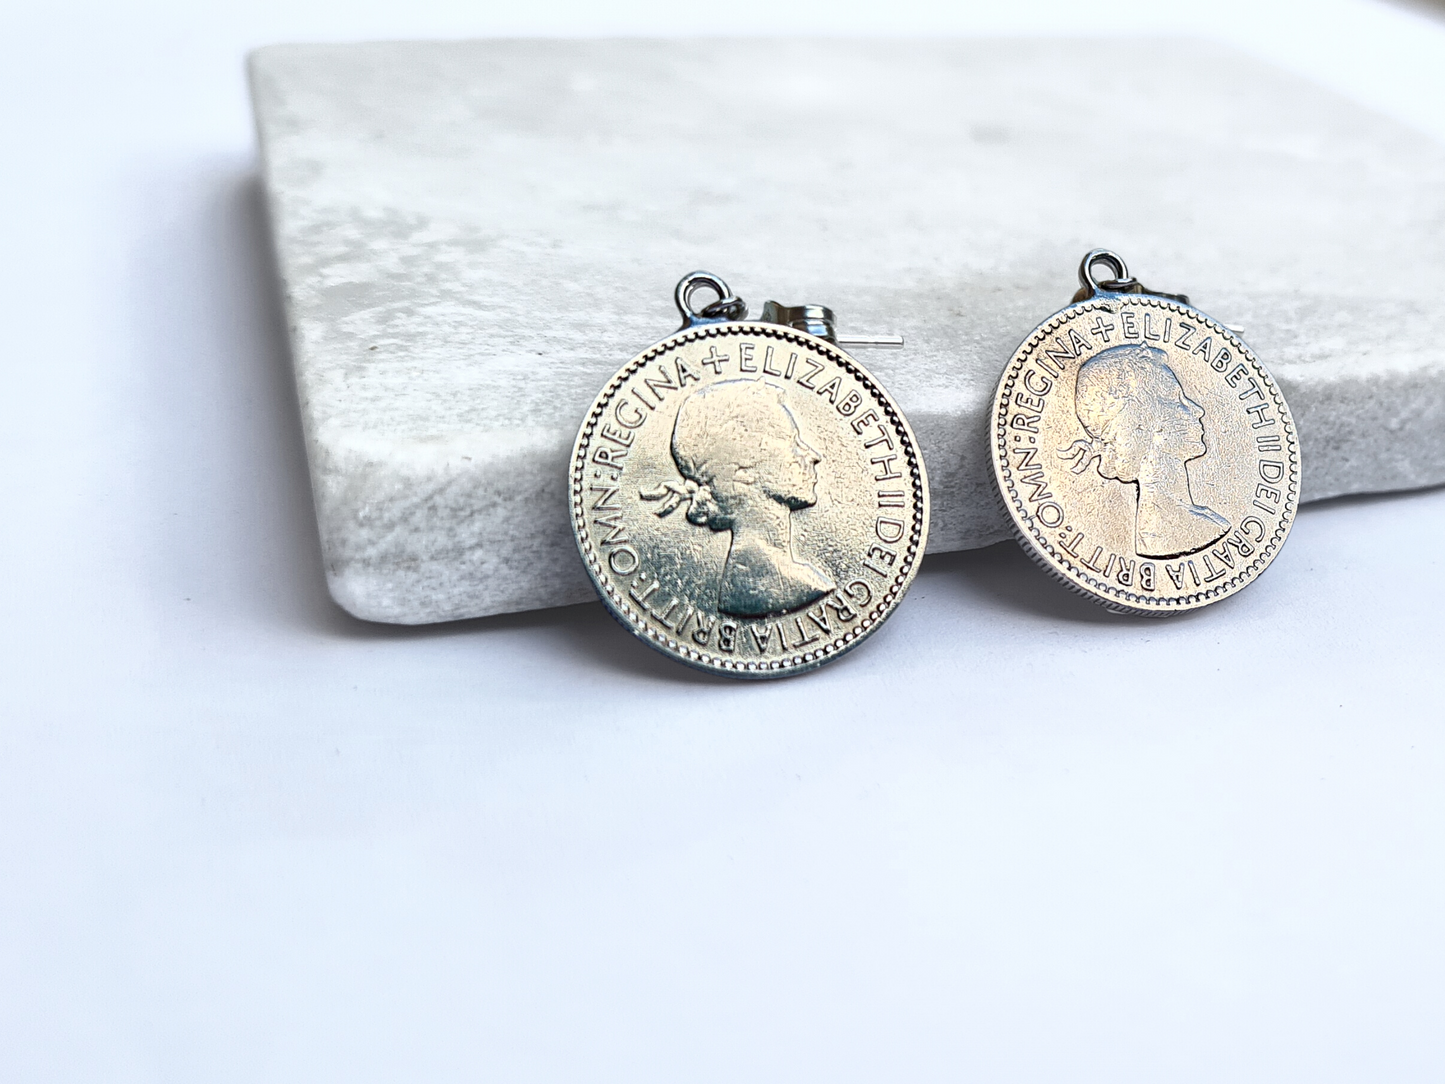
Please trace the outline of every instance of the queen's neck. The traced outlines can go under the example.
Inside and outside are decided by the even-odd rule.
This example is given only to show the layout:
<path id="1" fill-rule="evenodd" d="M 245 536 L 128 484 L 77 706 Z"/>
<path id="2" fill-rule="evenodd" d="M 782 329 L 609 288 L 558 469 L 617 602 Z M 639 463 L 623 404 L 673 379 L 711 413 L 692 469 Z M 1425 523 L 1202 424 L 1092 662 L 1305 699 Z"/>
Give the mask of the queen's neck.
<path id="1" fill-rule="evenodd" d="M 1176 458 L 1160 456 L 1140 465 L 1138 480 L 1141 497 L 1146 493 L 1151 494 L 1155 501 L 1171 502 L 1183 508 L 1191 508 L 1194 504 L 1190 490 L 1188 477 L 1184 461 Z"/>
<path id="2" fill-rule="evenodd" d="M 1184 461 L 1172 459 L 1141 469 L 1138 480 L 1139 489 L 1136 522 L 1136 550 L 1142 556 L 1164 557 L 1192 552 L 1218 539 L 1228 528 L 1228 521 L 1209 508 L 1197 505 L 1193 499 Z"/>
<path id="3" fill-rule="evenodd" d="M 734 521 L 732 549 L 734 553 L 763 550 L 781 554 L 791 560 L 791 511 L 781 503 L 768 499 L 751 502 Z"/>

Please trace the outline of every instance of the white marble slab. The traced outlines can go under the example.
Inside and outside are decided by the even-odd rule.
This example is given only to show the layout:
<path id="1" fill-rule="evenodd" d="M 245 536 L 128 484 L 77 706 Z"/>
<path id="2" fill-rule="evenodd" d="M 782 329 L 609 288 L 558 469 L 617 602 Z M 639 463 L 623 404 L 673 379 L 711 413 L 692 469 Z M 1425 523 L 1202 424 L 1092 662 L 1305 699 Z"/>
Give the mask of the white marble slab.
<path id="1" fill-rule="evenodd" d="M 252 56 L 253 90 L 329 585 L 338 604 L 371 621 L 421 623 L 562 604 L 593 597 L 568 531 L 563 466 L 582 411 L 617 366 L 676 326 L 670 291 L 679 274 L 702 266 L 722 274 L 758 310 L 765 298 L 832 305 L 845 329 L 904 333 L 908 349 L 861 355 L 906 409 L 926 453 L 934 497 L 930 551 L 982 546 L 1006 536 L 985 461 L 983 410 L 1002 365 L 1024 333 L 1071 297 L 1079 254 L 1101 244 L 1125 253 L 1138 276 L 1240 326 L 1286 390 L 1302 433 L 1306 499 L 1445 482 L 1445 150 L 1424 137 L 1239 54 L 1196 41 L 521 41 L 269 47 Z"/>

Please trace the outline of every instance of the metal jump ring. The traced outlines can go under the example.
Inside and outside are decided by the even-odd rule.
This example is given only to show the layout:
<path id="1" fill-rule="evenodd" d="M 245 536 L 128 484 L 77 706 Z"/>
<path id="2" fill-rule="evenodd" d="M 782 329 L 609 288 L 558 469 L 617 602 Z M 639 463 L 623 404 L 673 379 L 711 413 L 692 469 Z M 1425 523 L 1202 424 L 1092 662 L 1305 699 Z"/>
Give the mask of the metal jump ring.
<path id="1" fill-rule="evenodd" d="M 1087 253 L 1080 264 L 1079 277 L 1081 285 L 1092 294 L 1102 291 L 1107 292 L 1119 292 L 1123 289 L 1137 284 L 1130 275 L 1123 258 L 1113 251 L 1105 249 L 1094 249 Z M 1093 265 L 1100 262 L 1108 264 L 1117 276 L 1111 280 L 1100 281 L 1094 278 Z"/>
<path id="2" fill-rule="evenodd" d="M 725 282 L 715 275 L 704 271 L 697 271 L 684 276 L 678 283 L 675 292 L 675 302 L 683 318 L 685 328 L 700 322 L 714 322 L 724 320 L 740 320 L 747 316 L 747 307 L 744 301 L 732 293 Z M 694 292 L 703 286 L 718 294 L 718 299 L 698 310 L 691 308 L 691 299 Z"/>

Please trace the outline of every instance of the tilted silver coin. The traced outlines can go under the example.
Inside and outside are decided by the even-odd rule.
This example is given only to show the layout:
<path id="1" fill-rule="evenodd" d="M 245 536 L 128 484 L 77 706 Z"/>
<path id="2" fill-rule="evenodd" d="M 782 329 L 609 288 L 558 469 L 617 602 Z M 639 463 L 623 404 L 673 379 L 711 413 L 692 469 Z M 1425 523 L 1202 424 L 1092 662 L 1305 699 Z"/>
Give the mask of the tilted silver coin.
<path id="1" fill-rule="evenodd" d="M 1131 278 L 1121 258 L 1105 249 L 1086 255 L 1075 300 L 1035 329 L 1018 348 L 997 385 L 992 418 L 993 464 L 999 491 L 1021 543 L 1039 564 L 1071 587 L 1114 610 L 1145 614 L 1171 613 L 1208 605 L 1244 589 L 1268 566 L 1286 540 L 1299 502 L 1300 454 L 1295 425 L 1281 391 L 1238 333 L 1190 306 L 1182 295 L 1152 294 Z M 1116 278 L 1099 282 L 1092 271 L 1098 263 L 1113 267 Z"/>
<path id="2" fill-rule="evenodd" d="M 731 318 L 747 311 L 716 277 L 698 273 L 678 286 L 686 327 L 633 358 L 609 381 L 583 420 L 570 463 L 570 508 L 577 547 L 602 600 L 621 623 L 654 648 L 694 668 L 740 677 L 774 677 L 809 671 L 849 651 L 877 630 L 901 601 L 917 571 L 928 531 L 928 494 L 924 465 L 913 434 L 897 405 L 861 365 L 831 340 L 784 324 Z M 763 313 L 832 335 L 832 312 L 814 305 L 790 310 L 770 302 Z M 715 285 L 722 300 L 695 314 L 685 286 Z"/>

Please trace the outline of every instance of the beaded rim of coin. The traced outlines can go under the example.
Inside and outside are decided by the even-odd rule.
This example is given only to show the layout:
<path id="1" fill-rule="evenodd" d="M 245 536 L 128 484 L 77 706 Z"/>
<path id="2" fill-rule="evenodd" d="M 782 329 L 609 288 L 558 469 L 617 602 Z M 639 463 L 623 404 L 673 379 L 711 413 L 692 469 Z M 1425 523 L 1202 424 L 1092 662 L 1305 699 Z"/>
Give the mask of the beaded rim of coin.
<path id="1" fill-rule="evenodd" d="M 896 609 L 916 576 L 929 528 L 929 497 L 926 469 L 911 427 L 893 399 L 868 370 L 837 346 L 821 338 L 780 325 L 744 320 L 732 320 L 689 327 L 665 338 L 633 358 L 615 374 L 593 402 L 575 440 L 570 461 L 569 506 L 574 536 L 587 571 L 608 612 L 635 636 L 668 657 L 705 672 L 740 678 L 765 679 L 807 673 L 845 654 L 873 634 Z M 855 628 L 813 649 L 761 663 L 741 660 L 693 647 L 652 627 L 619 587 L 608 580 L 599 552 L 594 548 L 585 515 L 585 478 L 592 437 L 611 400 L 643 366 L 683 344 L 718 336 L 757 335 L 805 346 L 839 365 L 868 390 L 900 438 L 900 449 L 906 452 L 907 475 L 912 489 L 914 513 L 904 552 L 898 558 L 897 570 L 880 594 L 870 599 Z"/>
<path id="2" fill-rule="evenodd" d="M 1272 376 L 1243 340 L 1226 326 L 1194 307 L 1164 296 L 1149 294 L 1112 294 L 1106 292 L 1063 308 L 1035 328 L 1018 348 L 1000 378 L 994 398 L 991 455 L 999 500 L 1010 519 L 1017 540 L 1034 562 L 1067 587 L 1114 612 L 1142 616 L 1164 616 L 1203 607 L 1234 594 L 1257 578 L 1271 562 L 1290 533 L 1299 501 L 1301 466 L 1298 436 L 1290 410 Z M 1067 324 L 1091 310 L 1116 314 L 1121 305 L 1153 307 L 1197 322 L 1212 335 L 1226 341 L 1237 357 L 1245 360 L 1274 405 L 1282 431 L 1281 450 L 1287 454 L 1287 478 L 1276 527 L 1258 546 L 1254 559 L 1223 582 L 1180 597 L 1151 597 L 1104 581 L 1047 538 L 1045 527 L 1024 503 L 1007 456 L 1008 414 L 1015 383 L 1041 346 Z"/>

